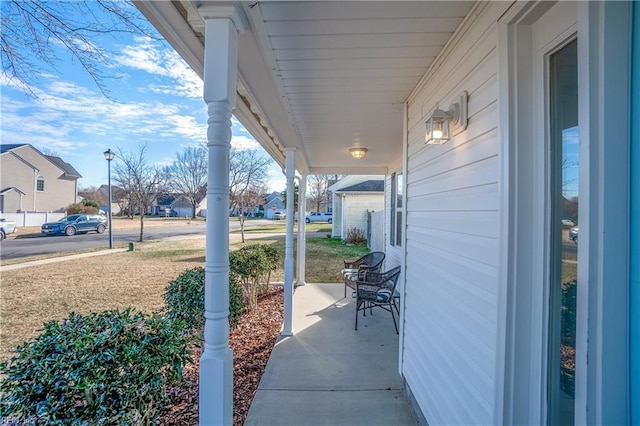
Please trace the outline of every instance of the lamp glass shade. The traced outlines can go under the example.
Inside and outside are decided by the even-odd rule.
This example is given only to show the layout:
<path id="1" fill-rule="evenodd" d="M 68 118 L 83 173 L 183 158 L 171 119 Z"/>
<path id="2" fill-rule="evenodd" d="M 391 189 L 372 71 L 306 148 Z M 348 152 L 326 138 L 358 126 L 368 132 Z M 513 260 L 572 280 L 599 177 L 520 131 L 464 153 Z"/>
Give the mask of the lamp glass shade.
<path id="1" fill-rule="evenodd" d="M 365 148 L 351 148 L 349 151 L 354 159 L 361 159 L 365 157 L 369 149 Z"/>
<path id="2" fill-rule="evenodd" d="M 114 156 L 115 158 L 115 153 L 110 149 L 109 149 L 103 153 L 106 160 L 109 161 L 113 160 Z"/>
<path id="3" fill-rule="evenodd" d="M 428 144 L 445 144 L 450 138 L 450 129 L 449 118 L 446 112 L 437 108 L 426 123 L 426 127 L 425 142 Z"/>

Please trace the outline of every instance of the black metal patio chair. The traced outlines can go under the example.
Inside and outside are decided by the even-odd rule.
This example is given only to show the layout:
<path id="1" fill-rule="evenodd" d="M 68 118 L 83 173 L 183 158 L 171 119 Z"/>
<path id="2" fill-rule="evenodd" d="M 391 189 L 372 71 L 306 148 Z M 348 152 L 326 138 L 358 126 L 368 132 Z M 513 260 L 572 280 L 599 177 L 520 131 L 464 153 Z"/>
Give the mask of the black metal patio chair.
<path id="1" fill-rule="evenodd" d="M 366 271 L 359 275 L 354 283 L 348 278 L 344 278 L 350 281 L 350 286 L 355 284 L 356 292 L 356 307 L 355 330 L 357 330 L 358 324 L 358 312 L 363 310 L 363 316 L 366 316 L 366 310 L 369 309 L 371 314 L 374 307 L 379 307 L 391 313 L 397 335 L 398 333 L 398 328 L 395 315 L 400 312 L 396 303 L 395 292 L 398 280 L 401 270 L 400 265 L 382 273 L 372 272 Z"/>
<path id="2" fill-rule="evenodd" d="M 364 271 L 375 272 L 380 272 L 382 268 L 382 265 L 385 259 L 385 252 L 374 251 L 369 253 L 354 261 L 344 261 L 344 267 L 341 272 L 345 280 L 345 288 L 344 295 L 346 298 L 347 292 L 347 287 L 350 287 L 350 283 L 357 281 L 358 274 Z M 353 285 L 352 289 L 355 290 L 355 285 Z"/>

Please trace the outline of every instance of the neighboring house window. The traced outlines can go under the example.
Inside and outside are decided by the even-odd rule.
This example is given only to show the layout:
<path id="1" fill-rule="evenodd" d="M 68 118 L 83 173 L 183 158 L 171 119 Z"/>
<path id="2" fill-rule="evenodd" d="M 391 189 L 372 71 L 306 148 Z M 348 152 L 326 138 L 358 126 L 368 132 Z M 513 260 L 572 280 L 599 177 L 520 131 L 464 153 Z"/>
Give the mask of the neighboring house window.
<path id="1" fill-rule="evenodd" d="M 393 173 L 391 177 L 391 198 L 390 221 L 390 244 L 393 246 L 401 246 L 402 240 L 402 212 L 403 208 L 402 189 L 403 183 L 402 174 L 397 174 Z"/>
<path id="2" fill-rule="evenodd" d="M 43 177 L 41 176 L 40 175 L 37 179 L 36 186 L 36 190 L 41 192 L 45 190 L 45 181 Z"/>

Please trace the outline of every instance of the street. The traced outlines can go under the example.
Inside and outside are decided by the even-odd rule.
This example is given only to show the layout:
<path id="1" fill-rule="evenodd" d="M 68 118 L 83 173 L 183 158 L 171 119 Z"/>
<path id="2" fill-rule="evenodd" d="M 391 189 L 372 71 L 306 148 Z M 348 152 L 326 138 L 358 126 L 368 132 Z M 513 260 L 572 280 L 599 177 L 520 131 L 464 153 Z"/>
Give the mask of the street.
<path id="1" fill-rule="evenodd" d="M 0 246 L 0 259 L 5 260 L 34 256 L 76 251 L 94 248 L 108 248 L 109 239 L 107 230 L 104 234 L 91 233 L 75 235 L 71 237 L 65 236 L 39 236 L 27 238 L 17 238 L 4 240 Z M 204 235 L 206 230 L 206 223 L 199 222 L 186 225 L 155 227 L 145 227 L 144 234 L 144 241 L 163 239 L 170 237 L 195 235 L 199 234 Z M 113 246 L 124 243 L 137 242 L 139 238 L 139 229 L 130 229 L 126 230 L 113 230 Z M 245 229 L 262 226 L 274 223 L 267 220 L 252 220 L 245 222 Z M 229 221 L 229 231 L 239 230 L 240 226 L 237 221 Z"/>

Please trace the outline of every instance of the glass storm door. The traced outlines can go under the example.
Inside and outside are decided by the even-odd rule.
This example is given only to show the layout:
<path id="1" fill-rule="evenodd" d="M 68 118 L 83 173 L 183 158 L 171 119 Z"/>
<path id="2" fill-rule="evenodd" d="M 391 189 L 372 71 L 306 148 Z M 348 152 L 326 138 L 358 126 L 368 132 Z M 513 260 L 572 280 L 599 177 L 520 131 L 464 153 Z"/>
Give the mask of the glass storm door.
<path id="1" fill-rule="evenodd" d="M 576 308 L 577 282 L 577 249 L 579 230 L 578 203 L 578 89 L 577 66 L 577 41 L 573 40 L 549 56 L 548 80 L 549 96 L 548 110 L 549 136 L 549 172 L 550 228 L 550 245 L 549 340 L 548 377 L 548 424 L 553 425 L 574 425 L 575 386 Z"/>

